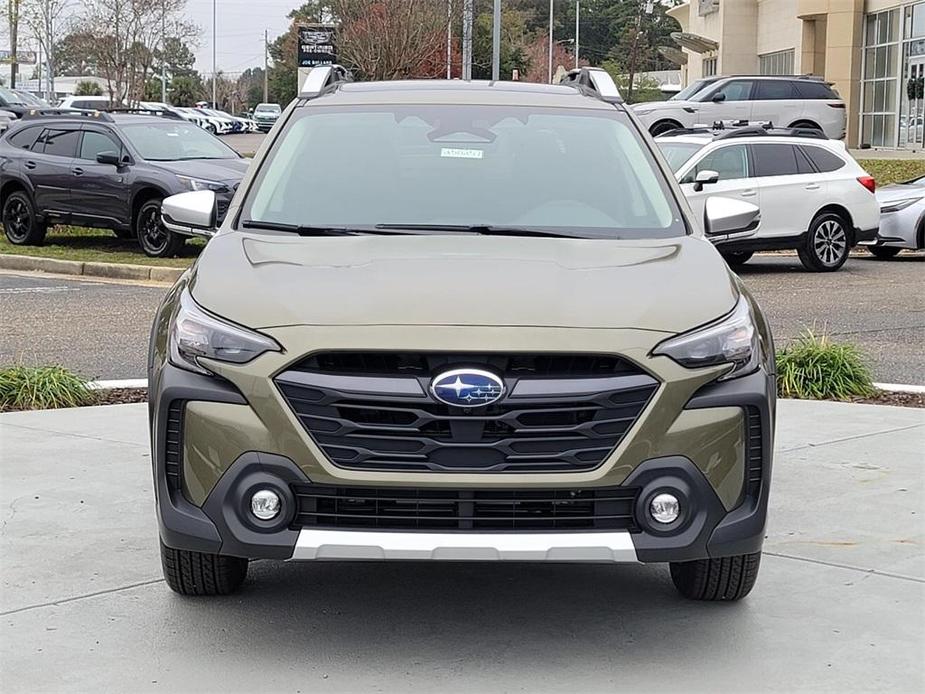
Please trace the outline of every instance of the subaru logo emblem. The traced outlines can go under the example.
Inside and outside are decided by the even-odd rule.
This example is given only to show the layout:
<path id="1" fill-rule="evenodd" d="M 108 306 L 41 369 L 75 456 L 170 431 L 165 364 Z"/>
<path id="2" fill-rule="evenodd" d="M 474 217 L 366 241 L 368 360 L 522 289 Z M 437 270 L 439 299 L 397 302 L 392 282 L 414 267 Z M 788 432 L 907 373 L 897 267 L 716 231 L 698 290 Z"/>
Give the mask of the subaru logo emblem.
<path id="1" fill-rule="evenodd" d="M 500 378 L 489 372 L 473 369 L 455 369 L 440 374 L 431 381 L 430 391 L 434 398 L 447 405 L 462 407 L 479 407 L 489 405 L 497 401 L 503 396 L 505 388 L 503 382 Z"/>

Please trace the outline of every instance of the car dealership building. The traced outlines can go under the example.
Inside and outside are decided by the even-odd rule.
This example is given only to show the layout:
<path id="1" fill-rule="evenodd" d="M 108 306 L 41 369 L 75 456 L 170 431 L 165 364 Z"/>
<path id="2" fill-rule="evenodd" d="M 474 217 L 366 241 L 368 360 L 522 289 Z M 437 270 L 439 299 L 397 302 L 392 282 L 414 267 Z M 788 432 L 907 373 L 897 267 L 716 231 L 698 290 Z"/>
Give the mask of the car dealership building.
<path id="1" fill-rule="evenodd" d="M 848 116 L 847 141 L 849 145 L 922 150 L 925 109 L 925 0 L 690 0 L 668 11 L 680 23 L 682 30 L 672 36 L 683 51 L 682 71 L 685 83 L 714 74 L 817 74 L 832 82 L 846 103 Z"/>

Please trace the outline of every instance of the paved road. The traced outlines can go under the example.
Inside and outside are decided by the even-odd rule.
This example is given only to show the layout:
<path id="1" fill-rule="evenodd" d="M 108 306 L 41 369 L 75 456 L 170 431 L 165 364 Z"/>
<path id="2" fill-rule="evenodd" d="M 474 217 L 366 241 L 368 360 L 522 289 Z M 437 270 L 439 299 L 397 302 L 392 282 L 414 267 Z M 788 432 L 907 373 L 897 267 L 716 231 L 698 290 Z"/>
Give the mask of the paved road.
<path id="1" fill-rule="evenodd" d="M 795 256 L 757 256 L 741 270 L 741 275 L 768 314 L 778 342 L 783 344 L 806 327 L 815 327 L 841 339 L 857 341 L 872 359 L 875 381 L 925 385 L 925 253 L 917 253 L 888 263 L 855 256 L 838 274 L 804 273 Z M 27 362 L 60 362 L 91 378 L 143 378 L 148 333 L 155 309 L 165 291 L 165 287 L 0 273 L 0 365 L 22 358 Z"/>
<path id="2" fill-rule="evenodd" d="M 241 154 L 247 156 L 253 156 L 267 135 L 260 133 L 248 133 L 246 134 L 239 134 L 222 136 L 222 140 Z"/>
<path id="3" fill-rule="evenodd" d="M 0 416 L 0 507 L 4 508 L 0 536 L 0 689 L 5 692 L 365 692 L 864 691 L 925 692 L 925 560 L 924 469 L 925 410 L 784 400 L 781 404 L 768 536 L 757 587 L 743 603 L 730 605 L 688 603 L 676 595 L 663 565 L 537 565 L 373 563 L 290 564 L 257 561 L 240 594 L 223 599 L 185 599 L 171 593 L 160 578 L 144 404 Z"/>

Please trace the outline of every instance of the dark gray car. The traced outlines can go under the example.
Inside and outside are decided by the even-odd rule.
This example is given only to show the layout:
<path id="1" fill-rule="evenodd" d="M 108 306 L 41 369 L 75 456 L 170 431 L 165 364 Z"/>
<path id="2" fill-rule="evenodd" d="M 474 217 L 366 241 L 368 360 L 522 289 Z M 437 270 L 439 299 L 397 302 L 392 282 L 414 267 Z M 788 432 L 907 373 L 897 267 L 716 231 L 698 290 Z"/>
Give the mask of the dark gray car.
<path id="1" fill-rule="evenodd" d="M 49 225 L 59 223 L 113 229 L 120 238 L 137 238 L 144 253 L 155 258 L 176 255 L 185 243 L 185 235 L 167 230 L 160 221 L 161 200 L 180 191 L 213 190 L 218 198 L 215 224 L 219 223 L 249 163 L 228 146 L 195 125 L 182 120 L 150 113 L 113 113 L 44 110 L 27 113 L 0 141 L 0 208 L 5 232 L 9 242 L 20 245 L 41 245 Z"/>

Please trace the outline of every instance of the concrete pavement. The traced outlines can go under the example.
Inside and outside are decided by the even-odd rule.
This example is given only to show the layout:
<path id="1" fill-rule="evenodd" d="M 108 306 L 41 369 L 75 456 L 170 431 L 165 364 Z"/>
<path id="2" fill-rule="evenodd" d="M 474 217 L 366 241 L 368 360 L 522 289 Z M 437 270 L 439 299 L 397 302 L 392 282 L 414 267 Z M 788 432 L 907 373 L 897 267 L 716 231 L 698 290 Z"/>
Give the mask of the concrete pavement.
<path id="1" fill-rule="evenodd" d="M 921 549 L 925 534 L 925 410 L 846 404 L 785 401 L 781 403 L 769 530 L 758 585 L 750 597 L 736 605 L 696 604 L 676 597 L 665 566 L 390 564 L 255 564 L 241 594 L 224 599 L 185 599 L 171 593 L 160 578 L 144 404 L 0 415 L 0 579 L 0 687 L 4 691 L 224 691 L 352 692 L 357 691 L 600 691 L 656 689 L 671 691 L 921 691 L 925 685 L 925 555 Z"/>

